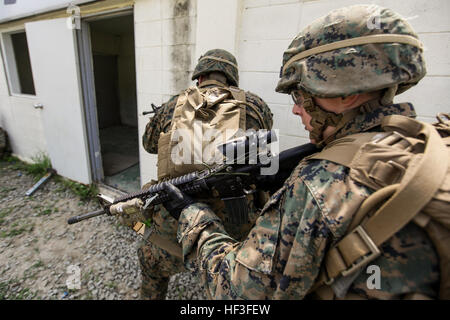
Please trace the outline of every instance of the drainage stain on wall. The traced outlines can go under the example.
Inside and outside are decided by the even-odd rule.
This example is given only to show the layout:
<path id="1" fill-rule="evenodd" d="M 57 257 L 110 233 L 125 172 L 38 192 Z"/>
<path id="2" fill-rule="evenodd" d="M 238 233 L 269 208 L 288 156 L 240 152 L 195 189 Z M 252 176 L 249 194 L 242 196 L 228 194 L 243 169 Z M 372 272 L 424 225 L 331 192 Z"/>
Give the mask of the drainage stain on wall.
<path id="1" fill-rule="evenodd" d="M 190 4 L 190 0 L 175 0 L 174 2 L 173 11 L 174 17 L 184 16 L 188 16 L 189 14 Z"/>
<path id="2" fill-rule="evenodd" d="M 175 91 L 180 91 L 190 86 L 191 82 L 189 75 L 192 67 L 191 64 L 191 53 L 193 46 L 194 27 L 191 24 L 191 20 L 189 14 L 195 0 L 172 0 L 172 10 L 174 18 L 172 27 L 173 31 L 172 35 L 173 45 L 170 49 L 170 55 L 172 64 L 173 80 L 173 84 Z"/>

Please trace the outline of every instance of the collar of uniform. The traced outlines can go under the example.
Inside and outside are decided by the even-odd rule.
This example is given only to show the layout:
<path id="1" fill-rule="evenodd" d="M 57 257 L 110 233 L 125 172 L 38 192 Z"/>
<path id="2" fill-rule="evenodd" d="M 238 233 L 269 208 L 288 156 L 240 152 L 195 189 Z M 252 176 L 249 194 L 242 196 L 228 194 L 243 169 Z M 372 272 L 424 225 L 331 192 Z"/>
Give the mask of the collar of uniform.
<path id="1" fill-rule="evenodd" d="M 209 87 L 217 86 L 222 87 L 226 87 L 226 84 L 223 83 L 219 81 L 215 80 L 206 80 L 197 86 L 200 88 Z"/>
<path id="2" fill-rule="evenodd" d="M 351 120 L 341 129 L 336 133 L 335 139 L 341 138 L 345 136 L 361 132 L 370 131 L 375 128 L 380 126 L 384 117 L 391 115 L 401 115 L 414 118 L 416 117 L 416 113 L 412 104 L 410 103 L 402 103 L 383 106 L 371 100 L 370 102 L 366 103 L 360 107 L 360 113 L 356 117 Z"/>

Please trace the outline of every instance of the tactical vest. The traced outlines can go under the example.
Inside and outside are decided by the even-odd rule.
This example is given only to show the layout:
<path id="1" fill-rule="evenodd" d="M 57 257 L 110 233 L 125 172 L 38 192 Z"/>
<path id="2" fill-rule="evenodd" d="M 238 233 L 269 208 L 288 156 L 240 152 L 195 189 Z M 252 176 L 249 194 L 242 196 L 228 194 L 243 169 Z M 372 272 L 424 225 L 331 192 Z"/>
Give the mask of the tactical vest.
<path id="1" fill-rule="evenodd" d="M 358 275 L 360 270 L 380 255 L 379 247 L 411 221 L 424 228 L 434 245 L 440 260 L 440 299 L 450 299 L 450 140 L 450 114 L 438 114 L 438 123 L 432 125 L 403 116 L 395 115 L 384 118 L 381 126 L 384 132 L 355 134 L 334 141 L 326 146 L 323 151 L 308 158 L 331 161 L 348 167 L 350 177 L 363 185 L 375 190 L 362 204 L 354 216 L 347 233 L 339 242 L 326 253 L 322 269 L 317 282 L 310 292 L 323 299 L 346 298 L 347 290 Z"/>
<path id="2" fill-rule="evenodd" d="M 158 142 L 158 181 L 180 176 L 194 171 L 206 169 L 210 165 L 221 162 L 224 158 L 216 149 L 216 145 L 245 134 L 246 126 L 246 107 L 252 108 L 253 112 L 249 113 L 256 115 L 258 122 L 263 124 L 261 112 L 254 106 L 246 102 L 245 92 L 237 87 L 227 87 L 215 80 L 206 80 L 200 88 L 195 86 L 189 88 L 179 95 L 171 122 L 170 130 L 166 133 L 161 133 Z M 213 87 L 203 87 L 211 84 L 218 85 Z"/>

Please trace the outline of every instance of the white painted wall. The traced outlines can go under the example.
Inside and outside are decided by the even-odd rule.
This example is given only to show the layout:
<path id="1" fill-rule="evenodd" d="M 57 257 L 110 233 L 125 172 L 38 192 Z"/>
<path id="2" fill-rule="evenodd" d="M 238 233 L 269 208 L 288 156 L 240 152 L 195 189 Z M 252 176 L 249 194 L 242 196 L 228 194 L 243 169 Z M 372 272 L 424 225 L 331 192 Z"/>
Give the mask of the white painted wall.
<path id="1" fill-rule="evenodd" d="M 333 9 L 361 2 L 357 0 L 189 0 L 136 0 L 134 8 L 137 94 L 139 135 L 142 136 L 149 117 L 141 115 L 143 111 L 149 110 L 152 102 L 158 105 L 193 83 L 190 78 L 198 58 L 206 50 L 221 47 L 235 54 L 240 68 L 240 87 L 258 94 L 269 104 L 275 116 L 274 127 L 280 130 L 281 150 L 309 141 L 299 118 L 291 114 L 292 104 L 289 97 L 275 92 L 283 52 L 298 32 L 315 19 L 326 14 Z M 367 0 L 363 3 L 373 3 L 391 8 L 407 18 L 418 33 L 426 48 L 425 54 L 428 73 L 420 84 L 396 98 L 396 102 L 409 101 L 414 103 L 421 120 L 432 121 L 437 111 L 450 111 L 450 58 L 449 42 L 450 38 L 450 0 L 411 0 L 407 1 Z M 23 157 L 29 157 L 39 150 L 47 150 L 39 111 L 32 107 L 36 100 L 33 96 L 9 96 L 3 65 L 0 69 L 0 124 L 10 132 L 14 152 Z M 140 152 L 142 183 L 156 177 L 156 155 L 150 155 L 141 147 Z"/>
<path id="2" fill-rule="evenodd" d="M 195 58 L 192 62 L 192 69 L 199 56 L 207 50 L 218 47 L 224 48 L 237 56 L 240 72 L 240 87 L 253 92 L 262 97 L 270 106 L 274 115 L 274 128 L 279 129 L 281 150 L 308 142 L 308 134 L 304 129 L 299 117 L 292 115 L 292 104 L 288 95 L 278 94 L 274 90 L 279 78 L 279 73 L 283 53 L 300 30 L 317 18 L 326 14 L 332 9 L 360 3 L 359 0 L 219 0 L 197 0 L 197 10 L 191 16 L 191 22 L 196 23 L 195 40 Z M 368 0 L 364 3 L 373 3 L 383 6 L 389 7 L 408 18 L 427 48 L 425 55 L 428 67 L 428 74 L 418 86 L 399 96 L 395 102 L 409 101 L 414 103 L 421 120 L 433 121 L 432 117 L 439 111 L 449 111 L 450 85 L 450 61 L 449 57 L 450 21 L 446 18 L 450 12 L 450 0 L 416 0 L 404 1 Z M 140 111 L 148 108 L 151 101 L 159 103 L 168 99 L 170 94 L 174 93 L 173 82 L 168 71 L 172 68 L 168 52 L 171 36 L 170 7 L 176 1 L 144 0 L 137 0 L 135 7 L 138 85 L 138 99 Z M 141 149 L 141 166 L 143 181 L 156 177 L 156 156 L 150 156 Z M 140 134 L 147 123 L 146 117 L 140 116 Z"/>
<path id="3" fill-rule="evenodd" d="M 219 48 L 226 50 L 236 55 L 238 44 L 238 39 L 239 35 L 237 34 L 240 22 L 241 8 L 241 1 L 237 0 L 229 0 L 225 1 L 221 0 L 197 0 L 197 16 L 196 57 L 197 59 L 208 50 Z"/>
<path id="4" fill-rule="evenodd" d="M 303 128 L 299 118 L 291 113 L 292 103 L 286 95 L 275 93 L 274 89 L 276 85 L 284 51 L 298 32 L 314 20 L 337 8 L 362 3 L 356 0 L 318 0 L 314 1 L 286 0 L 242 0 L 243 8 L 239 35 L 238 61 L 240 66 L 241 88 L 253 91 L 259 95 L 268 103 L 275 116 L 274 127 L 280 129 L 281 141 L 280 149 L 307 142 L 307 133 Z M 426 47 L 425 56 L 427 64 L 428 74 L 417 86 L 398 96 L 394 101 L 399 102 L 408 101 L 414 103 L 421 120 L 432 122 L 435 114 L 439 111 L 450 112 L 450 57 L 450 21 L 447 17 L 450 13 L 450 0 L 435 0 L 431 1 L 421 0 L 398 1 L 378 0 L 367 0 L 363 3 L 371 3 L 390 8 L 407 18 Z"/>
<path id="5" fill-rule="evenodd" d="M 194 83 L 190 80 L 195 63 L 195 46 L 197 15 L 197 0 L 136 0 L 134 10 L 135 30 L 137 97 L 138 105 L 138 127 L 140 138 L 144 132 L 149 116 L 142 116 L 142 112 L 151 110 L 151 102 L 158 106 L 173 96 Z M 140 160 L 141 180 L 142 184 L 157 178 L 157 156 L 147 153 L 140 143 Z"/>

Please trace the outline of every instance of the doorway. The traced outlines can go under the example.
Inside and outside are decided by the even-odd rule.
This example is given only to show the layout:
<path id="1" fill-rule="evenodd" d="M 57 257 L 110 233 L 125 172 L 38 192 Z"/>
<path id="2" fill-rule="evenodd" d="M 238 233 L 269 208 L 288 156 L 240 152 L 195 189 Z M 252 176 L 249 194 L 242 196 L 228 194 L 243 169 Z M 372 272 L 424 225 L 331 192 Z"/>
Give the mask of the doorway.
<path id="1" fill-rule="evenodd" d="M 101 182 L 111 187 L 128 193 L 138 191 L 140 187 L 139 152 L 138 122 L 137 111 L 135 61 L 134 42 L 134 22 L 132 13 L 100 18 L 83 23 L 82 27 L 85 34 L 90 40 L 84 50 L 84 63 L 90 68 L 90 80 L 83 84 L 86 97 L 87 104 L 88 139 L 90 143 L 90 150 L 95 156 L 91 157 L 91 165 L 94 181 Z M 89 57 L 91 63 L 86 63 Z"/>

